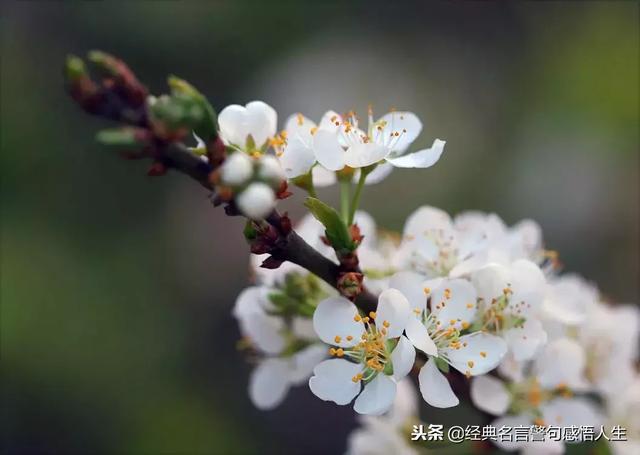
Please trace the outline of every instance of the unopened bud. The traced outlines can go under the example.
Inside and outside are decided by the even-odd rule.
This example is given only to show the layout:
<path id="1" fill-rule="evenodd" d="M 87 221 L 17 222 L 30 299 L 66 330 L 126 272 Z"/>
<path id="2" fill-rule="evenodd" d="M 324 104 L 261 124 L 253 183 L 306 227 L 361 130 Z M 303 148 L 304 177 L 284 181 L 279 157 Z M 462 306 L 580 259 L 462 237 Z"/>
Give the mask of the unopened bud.
<path id="1" fill-rule="evenodd" d="M 251 184 L 241 193 L 236 198 L 236 203 L 238 207 L 248 218 L 255 219 L 262 219 L 265 217 L 274 209 L 276 201 L 274 191 L 266 184 L 260 182 L 256 182 Z"/>
<path id="2" fill-rule="evenodd" d="M 240 186 L 247 182 L 253 175 L 253 165 L 250 158 L 244 152 L 237 151 L 232 154 L 226 159 L 221 168 L 221 180 L 225 185 L 234 186 Z"/>
<path id="3" fill-rule="evenodd" d="M 362 273 L 354 272 L 348 272 L 340 275 L 338 279 L 337 284 L 338 289 L 343 296 L 350 299 L 354 299 L 362 292 L 363 288 L 363 277 Z"/>
<path id="4" fill-rule="evenodd" d="M 265 155 L 260 158 L 258 176 L 267 183 L 271 185 L 273 189 L 278 189 L 281 183 L 285 178 L 284 170 L 282 168 L 277 158 L 271 155 Z"/>

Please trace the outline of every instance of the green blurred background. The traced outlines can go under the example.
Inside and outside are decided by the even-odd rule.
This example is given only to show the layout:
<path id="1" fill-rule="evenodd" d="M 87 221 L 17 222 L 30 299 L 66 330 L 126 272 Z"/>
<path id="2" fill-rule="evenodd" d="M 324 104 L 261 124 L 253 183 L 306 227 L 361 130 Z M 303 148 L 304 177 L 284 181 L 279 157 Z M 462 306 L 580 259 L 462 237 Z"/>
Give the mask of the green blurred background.
<path id="1" fill-rule="evenodd" d="M 339 453 L 354 422 L 352 410 L 320 402 L 304 387 L 292 392 L 283 406 L 266 414 L 253 409 L 245 393 L 250 368 L 235 349 L 238 332 L 229 310 L 247 280 L 247 250 L 241 234 L 241 222 L 213 209 L 201 188 L 181 176 L 146 178 L 144 164 L 122 161 L 94 143 L 94 132 L 106 124 L 79 111 L 64 93 L 60 67 L 66 54 L 99 48 L 123 57 L 155 93 L 163 92 L 166 74 L 176 73 L 206 92 L 215 107 L 262 98 L 284 116 L 300 110 L 315 119 L 328 109 L 365 109 L 370 102 L 381 115 L 391 106 L 415 111 L 426 125 L 416 145 L 425 147 L 436 137 L 448 140 L 445 154 L 437 166 L 426 171 L 396 171 L 386 182 L 365 192 L 363 205 L 386 228 L 400 229 L 406 215 L 425 202 L 455 213 L 468 208 L 499 212 L 509 224 L 528 216 L 542 225 L 548 247 L 559 250 L 567 267 L 597 282 L 610 300 L 638 302 L 639 2 L 415 2 L 253 2 L 80 2 L 8 1 L 2 4 L 1 83 L 2 256 L 1 261 L 2 447 L 5 453 Z M 284 204 L 295 214 L 300 215 L 300 195 Z M 335 202 L 336 192 L 325 189 L 320 196 Z M 427 420 L 446 419 L 446 414 L 424 415 Z"/>

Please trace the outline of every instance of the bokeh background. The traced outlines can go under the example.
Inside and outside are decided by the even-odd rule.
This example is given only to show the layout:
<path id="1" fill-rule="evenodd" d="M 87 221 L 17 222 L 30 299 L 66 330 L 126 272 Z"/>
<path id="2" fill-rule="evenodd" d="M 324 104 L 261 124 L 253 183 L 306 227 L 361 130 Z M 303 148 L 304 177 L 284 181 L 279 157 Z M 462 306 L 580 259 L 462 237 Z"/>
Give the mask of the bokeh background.
<path id="1" fill-rule="evenodd" d="M 293 391 L 280 409 L 265 413 L 254 410 L 246 395 L 249 368 L 235 347 L 239 334 L 230 313 L 236 295 L 247 282 L 247 250 L 241 234 L 241 222 L 213 209 L 201 188 L 179 175 L 148 178 L 143 163 L 125 162 L 94 143 L 94 133 L 105 124 L 80 112 L 64 93 L 60 67 L 66 54 L 99 48 L 123 57 L 156 94 L 165 90 L 165 76 L 174 72 L 206 92 L 215 107 L 262 98 L 285 116 L 299 110 L 316 119 L 326 110 L 365 109 L 370 102 L 380 115 L 392 106 L 417 112 L 426 126 L 416 145 L 425 147 L 436 137 L 448 140 L 445 154 L 437 166 L 426 171 L 396 171 L 386 182 L 365 192 L 363 204 L 385 228 L 400 229 L 406 216 L 421 204 L 431 204 L 455 213 L 469 208 L 497 212 L 510 224 L 528 216 L 543 225 L 547 247 L 559 250 L 566 267 L 596 281 L 612 301 L 638 302 L 639 3 L 634 1 L 570 2 L 275 2 L 238 0 L 226 2 L 78 2 L 10 1 L 2 3 L 1 86 L 2 193 L 1 312 L 2 396 L 0 428 L 3 453 L 223 453 L 340 453 L 354 421 L 351 410 L 318 401 L 304 387 Z M 422 415 L 427 420 L 441 422 L 457 418 L 455 412 Z M 292 214 L 300 215 L 300 196 L 285 202 Z M 337 194 L 325 189 L 320 196 L 334 202 Z"/>

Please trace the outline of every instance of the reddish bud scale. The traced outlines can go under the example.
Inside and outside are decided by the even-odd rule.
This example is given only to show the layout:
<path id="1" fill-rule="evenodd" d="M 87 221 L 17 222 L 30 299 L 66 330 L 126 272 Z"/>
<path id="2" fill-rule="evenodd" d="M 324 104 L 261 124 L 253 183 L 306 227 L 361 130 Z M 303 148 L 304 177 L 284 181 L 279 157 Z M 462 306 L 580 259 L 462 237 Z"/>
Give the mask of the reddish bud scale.
<path id="1" fill-rule="evenodd" d="M 280 221 L 280 228 L 281 232 L 285 235 L 288 235 L 293 229 L 291 219 L 289 218 L 287 213 L 286 212 L 281 216 Z"/>
<path id="2" fill-rule="evenodd" d="M 96 114 L 100 112 L 105 102 L 105 95 L 93 81 L 88 77 L 80 77 L 74 81 L 69 87 L 69 91 L 73 99 L 86 111 L 92 114 Z"/>
<path id="3" fill-rule="evenodd" d="M 280 185 L 276 194 L 277 199 L 285 199 L 293 194 L 292 192 L 288 191 L 288 186 L 287 181 L 283 180 Z"/>
<path id="4" fill-rule="evenodd" d="M 349 227 L 350 234 L 352 239 L 356 244 L 356 245 L 360 245 L 364 237 L 361 233 L 359 226 L 356 224 L 354 224 Z"/>
<path id="5" fill-rule="evenodd" d="M 268 258 L 263 261 L 260 267 L 267 269 L 276 269 L 285 261 L 278 259 L 277 259 L 273 256 L 269 256 Z"/>
<path id="6" fill-rule="evenodd" d="M 166 174 L 167 170 L 166 166 L 163 163 L 159 162 L 154 162 L 151 166 L 148 171 L 148 176 L 161 176 Z"/>
<path id="7" fill-rule="evenodd" d="M 347 253 L 349 254 L 340 255 L 339 259 L 340 263 L 342 269 L 346 270 L 351 271 L 357 270 L 359 265 L 359 260 L 357 254 L 353 253 Z"/>
<path id="8" fill-rule="evenodd" d="M 214 140 L 209 142 L 206 144 L 207 152 L 207 156 L 212 167 L 216 168 L 220 166 L 224 161 L 226 157 L 226 153 L 225 146 L 221 138 L 218 135 Z"/>

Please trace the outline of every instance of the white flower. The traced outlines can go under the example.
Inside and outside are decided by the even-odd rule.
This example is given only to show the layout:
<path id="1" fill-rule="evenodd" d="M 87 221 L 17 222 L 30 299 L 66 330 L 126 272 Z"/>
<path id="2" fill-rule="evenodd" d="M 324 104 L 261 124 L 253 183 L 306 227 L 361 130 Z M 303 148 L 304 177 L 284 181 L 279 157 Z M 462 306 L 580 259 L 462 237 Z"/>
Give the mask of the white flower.
<path id="1" fill-rule="evenodd" d="M 625 387 L 618 390 L 616 395 L 612 395 L 607 401 L 608 418 L 610 426 L 618 425 L 627 429 L 627 441 L 616 441 L 611 443 L 609 447 L 615 455 L 635 455 L 640 453 L 640 377 L 636 371 L 632 381 Z"/>
<path id="2" fill-rule="evenodd" d="M 392 277 L 390 284 L 404 292 L 408 299 L 413 310 L 406 327 L 406 335 L 415 347 L 430 356 L 427 362 L 420 371 L 419 376 L 420 390 L 425 401 L 435 407 L 455 407 L 459 402 L 445 376 L 440 372 L 435 359 L 440 359 L 469 377 L 484 374 L 495 368 L 506 354 L 507 346 L 502 338 L 483 332 L 460 334 L 469 329 L 477 313 L 476 292 L 471 283 L 462 279 L 435 279 L 421 283 L 421 276 L 412 272 L 401 272 Z M 430 302 L 430 311 L 426 307 L 427 298 Z"/>
<path id="3" fill-rule="evenodd" d="M 544 275 L 537 265 L 525 259 L 520 259 L 507 266 L 492 263 L 483 267 L 472 274 L 472 281 L 478 293 L 479 305 L 483 326 L 487 329 L 504 337 L 516 361 L 521 361 L 531 359 L 540 347 L 546 343 L 547 335 L 537 315 L 541 307 L 546 287 Z"/>
<path id="4" fill-rule="evenodd" d="M 402 334 L 410 314 L 409 304 L 404 296 L 396 289 L 388 289 L 379 295 L 377 311 L 365 317 L 361 317 L 353 303 L 342 297 L 329 298 L 319 304 L 313 316 L 314 327 L 321 340 L 336 347 L 329 351 L 338 358 L 324 361 L 317 365 L 309 382 L 310 390 L 322 400 L 335 402 L 340 405 L 347 405 L 357 396 L 354 405 L 355 411 L 361 414 L 380 415 L 390 408 L 396 395 L 396 381 L 407 375 L 413 366 L 415 358 L 415 351 L 412 345 Z"/>
<path id="5" fill-rule="evenodd" d="M 248 287 L 238 297 L 234 307 L 233 314 L 238 321 L 241 333 L 261 355 L 258 365 L 253 371 L 249 380 L 249 397 L 256 407 L 265 410 L 274 408 L 283 401 L 291 385 L 300 385 L 308 379 L 315 365 L 326 357 L 326 349 L 322 344 L 313 343 L 287 357 L 282 355 L 287 345 L 287 329 L 282 318 L 267 313 L 274 308 L 267 298 L 271 289 L 266 287 Z M 298 335 L 295 331 L 296 322 L 300 318 L 294 318 L 294 335 Z"/>
<path id="6" fill-rule="evenodd" d="M 597 288 L 579 276 L 574 274 L 569 274 L 554 279 L 549 282 L 547 293 L 544 303 L 544 311 L 549 318 L 568 325 L 576 325 L 582 323 L 586 318 L 589 311 L 598 304 L 599 296 Z"/>
<path id="7" fill-rule="evenodd" d="M 231 186 L 240 186 L 246 183 L 253 175 L 253 164 L 248 156 L 242 152 L 234 152 L 224 162 L 221 168 L 221 179 L 223 184 Z"/>
<path id="8" fill-rule="evenodd" d="M 502 416 L 491 423 L 495 428 L 524 426 L 529 427 L 533 425 L 542 426 L 551 425 L 563 427 L 586 425 L 597 427 L 602 421 L 602 416 L 598 408 L 591 401 L 581 398 L 557 397 L 551 389 L 542 388 L 539 382 L 535 379 L 513 384 L 508 388 L 500 379 L 490 376 L 483 376 L 472 379 L 470 394 L 475 406 L 491 415 Z M 498 440 L 493 441 L 501 448 L 509 451 L 521 449 L 523 454 L 559 454 L 564 453 L 564 446 L 562 442 L 555 444 L 547 444 L 536 441 L 519 441 L 512 438 L 506 441 Z M 510 408 L 519 410 L 516 415 L 505 415 Z"/>
<path id="9" fill-rule="evenodd" d="M 262 219 L 270 213 L 274 209 L 276 201 L 275 195 L 273 189 L 267 184 L 259 182 L 253 182 L 246 189 L 236 196 L 235 201 L 238 207 L 245 216 L 252 219 Z"/>
<path id="10" fill-rule="evenodd" d="M 631 382 L 635 376 L 635 364 L 638 359 L 638 348 L 640 329 L 640 311 L 636 305 L 624 305 L 612 306 L 597 302 L 588 312 L 586 319 L 579 328 L 577 340 L 586 352 L 586 366 L 585 375 L 595 389 L 606 396 L 615 396 Z"/>
<path id="11" fill-rule="evenodd" d="M 497 215 L 478 212 L 466 212 L 459 215 L 453 220 L 445 211 L 429 206 L 422 206 L 408 217 L 404 227 L 402 243 L 394 260 L 395 265 L 400 268 L 411 268 L 430 277 L 443 276 L 459 277 L 467 275 L 491 262 L 507 265 L 518 259 L 531 259 L 537 261 L 541 254 L 541 238 L 539 226 L 532 221 L 524 220 L 509 229 Z"/>
<path id="12" fill-rule="evenodd" d="M 417 396 L 415 388 L 410 379 L 406 378 L 398 383 L 396 398 L 391 409 L 386 414 L 379 416 L 364 415 L 359 418 L 362 426 L 351 433 L 348 438 L 347 455 L 374 455 L 379 454 L 416 455 L 420 452 L 416 448 L 411 446 L 411 441 L 402 430 L 408 425 L 417 424 L 419 420 L 418 415 Z"/>
<path id="13" fill-rule="evenodd" d="M 273 108 L 267 104 L 261 101 L 252 101 L 245 106 L 235 105 L 231 105 L 224 108 L 218 116 L 218 121 L 220 132 L 220 136 L 227 145 L 232 145 L 243 150 L 246 149 L 247 138 L 251 136 L 257 148 L 259 149 L 264 146 L 268 139 L 276 135 L 277 127 L 277 114 Z"/>
<path id="14" fill-rule="evenodd" d="M 284 146 L 279 149 L 276 153 L 288 178 L 294 178 L 306 174 L 313 167 L 316 162 L 316 158 L 313 149 L 313 138 L 319 127 L 315 123 L 299 113 L 289 117 L 285 124 Z M 335 176 L 331 172 L 331 176 L 335 182 Z M 322 126 L 329 126 L 326 122 Z M 317 184 L 316 180 L 314 177 L 314 183 Z M 318 186 L 325 186 L 321 184 Z"/>
<path id="15" fill-rule="evenodd" d="M 391 112 L 374 122 L 370 112 L 369 117 L 369 123 L 367 132 L 359 129 L 357 115 L 352 112 L 343 117 L 334 113 L 329 119 L 332 129 L 320 127 L 314 136 L 313 147 L 317 161 L 327 169 L 334 171 L 342 170 L 346 165 L 355 169 L 369 166 L 384 160 L 396 167 L 415 168 L 427 168 L 436 163 L 442 154 L 445 142 L 438 139 L 435 140 L 431 148 L 408 154 L 402 155 L 419 134 L 422 128 L 422 124 L 415 114 L 408 112 Z"/>
<path id="16" fill-rule="evenodd" d="M 546 345 L 535 361 L 535 370 L 536 376 L 542 387 L 548 388 L 561 387 L 567 387 L 581 391 L 587 389 L 587 383 L 585 378 L 586 356 L 585 352 L 581 345 L 577 342 L 568 338 L 559 338 Z"/>

